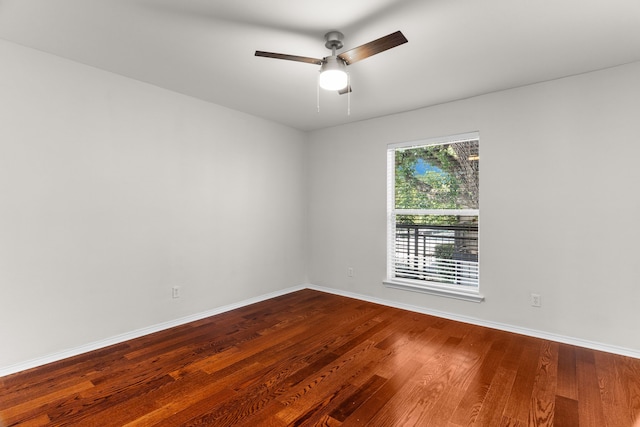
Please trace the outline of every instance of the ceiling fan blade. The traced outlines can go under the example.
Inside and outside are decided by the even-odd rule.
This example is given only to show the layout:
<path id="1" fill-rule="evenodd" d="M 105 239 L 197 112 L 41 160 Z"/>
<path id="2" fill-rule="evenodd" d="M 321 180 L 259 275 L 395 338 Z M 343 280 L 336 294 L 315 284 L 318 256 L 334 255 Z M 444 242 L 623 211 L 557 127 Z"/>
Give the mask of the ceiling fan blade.
<path id="1" fill-rule="evenodd" d="M 388 35 L 347 51 L 339 54 L 338 57 L 344 60 L 348 66 L 351 64 L 400 45 L 408 42 L 405 36 L 399 31 Z"/>
<path id="2" fill-rule="evenodd" d="M 346 94 L 350 92 L 352 92 L 352 87 L 349 85 L 343 89 L 339 90 L 338 93 L 339 94 L 341 95 Z"/>
<path id="3" fill-rule="evenodd" d="M 256 51 L 254 56 L 266 57 L 270 58 L 288 60 L 307 63 L 319 65 L 322 65 L 322 59 L 292 55 L 276 53 L 260 51 Z"/>

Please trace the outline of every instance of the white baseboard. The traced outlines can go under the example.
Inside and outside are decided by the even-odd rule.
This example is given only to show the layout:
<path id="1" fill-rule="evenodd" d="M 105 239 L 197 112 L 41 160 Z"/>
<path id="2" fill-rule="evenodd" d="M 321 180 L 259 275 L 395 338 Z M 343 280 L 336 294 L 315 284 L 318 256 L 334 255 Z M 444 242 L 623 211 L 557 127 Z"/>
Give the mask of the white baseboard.
<path id="1" fill-rule="evenodd" d="M 577 346 L 640 359 L 640 351 L 582 339 L 490 321 L 425 308 L 331 288 L 309 284 L 291 287 L 206 311 L 143 328 L 91 343 L 0 368 L 0 377 L 8 375 L 106 347 L 126 341 L 226 312 L 307 288 L 323 292 L 347 297 L 392 307 L 490 328 Z"/>
<path id="2" fill-rule="evenodd" d="M 640 359 L 640 351 L 632 349 L 556 334 L 502 323 L 489 321 L 425 308 L 350 292 L 337 289 L 313 285 L 308 285 L 307 288 L 319 291 L 357 299 L 378 304 L 434 316 L 456 321 L 524 335 L 572 345 Z"/>
<path id="3" fill-rule="evenodd" d="M 0 367 L 0 377 L 8 375 L 78 355 L 103 348 L 126 341 L 202 319 L 273 298 L 307 288 L 309 287 L 304 285 L 299 285 L 248 299 L 235 303 L 219 307 L 206 311 L 132 331 L 77 347 L 7 366 Z"/>

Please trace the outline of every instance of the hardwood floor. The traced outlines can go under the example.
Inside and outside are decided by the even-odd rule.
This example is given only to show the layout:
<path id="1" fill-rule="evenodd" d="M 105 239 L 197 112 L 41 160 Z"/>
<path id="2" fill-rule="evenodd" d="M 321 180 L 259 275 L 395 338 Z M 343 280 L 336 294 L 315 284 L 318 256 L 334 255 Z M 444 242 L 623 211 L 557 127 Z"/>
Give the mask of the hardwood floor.
<path id="1" fill-rule="evenodd" d="M 38 368 L 0 378 L 0 425 L 161 426 L 208 425 L 218 426 L 445 426 L 567 426 L 628 427 L 640 412 L 640 360 L 455 322 L 310 290 L 303 290 L 216 316 Z"/>

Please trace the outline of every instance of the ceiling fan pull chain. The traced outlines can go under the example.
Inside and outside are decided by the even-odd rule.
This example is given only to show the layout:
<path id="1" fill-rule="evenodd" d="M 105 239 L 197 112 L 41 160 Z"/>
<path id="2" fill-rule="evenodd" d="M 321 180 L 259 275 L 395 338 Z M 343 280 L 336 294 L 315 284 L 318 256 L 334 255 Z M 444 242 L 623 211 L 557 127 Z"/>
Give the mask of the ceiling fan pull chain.
<path id="1" fill-rule="evenodd" d="M 350 80 L 350 73 L 347 73 L 347 101 L 348 99 L 347 112 L 348 116 L 350 116 L 350 109 L 351 111 L 350 104 L 351 91 Z"/>
<path id="2" fill-rule="evenodd" d="M 316 86 L 317 92 L 317 111 L 319 114 L 320 110 L 320 98 L 319 94 L 320 92 L 319 75 L 318 77 L 318 81 Z"/>

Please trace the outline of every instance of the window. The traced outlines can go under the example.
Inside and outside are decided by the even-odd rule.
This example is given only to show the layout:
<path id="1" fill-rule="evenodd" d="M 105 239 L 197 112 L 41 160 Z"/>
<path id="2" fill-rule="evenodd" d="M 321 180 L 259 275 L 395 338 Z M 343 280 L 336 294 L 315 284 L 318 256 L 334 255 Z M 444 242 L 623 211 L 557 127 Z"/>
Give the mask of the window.
<path id="1" fill-rule="evenodd" d="M 479 293 L 478 233 L 479 217 L 479 139 L 478 132 L 417 142 L 393 144 L 388 146 L 387 184 L 388 188 L 388 224 L 387 275 L 386 286 L 435 294 L 479 302 L 484 299 Z"/>

